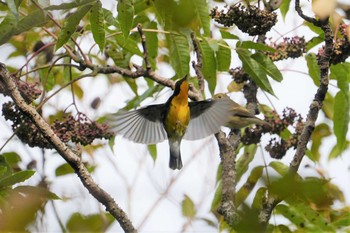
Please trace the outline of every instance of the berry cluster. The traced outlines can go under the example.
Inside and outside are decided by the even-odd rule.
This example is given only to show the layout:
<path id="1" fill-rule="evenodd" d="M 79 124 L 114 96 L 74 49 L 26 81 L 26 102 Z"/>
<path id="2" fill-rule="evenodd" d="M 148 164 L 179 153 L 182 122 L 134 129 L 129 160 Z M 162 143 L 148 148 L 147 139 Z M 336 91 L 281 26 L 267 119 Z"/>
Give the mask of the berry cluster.
<path id="1" fill-rule="evenodd" d="M 334 42 L 332 52 L 330 58 L 330 64 L 337 64 L 345 61 L 350 55 L 350 41 L 348 37 L 347 31 L 347 27 L 350 25 L 342 24 L 339 27 L 339 31 L 342 36 L 341 38 L 337 38 Z M 324 46 L 319 50 L 318 55 L 318 57 L 322 56 L 324 52 Z"/>
<path id="2" fill-rule="evenodd" d="M 281 119 L 277 113 L 273 113 L 273 121 L 269 121 L 272 129 L 271 132 L 279 135 L 283 134 L 288 127 L 291 126 L 294 128 L 294 132 L 290 135 L 286 136 L 278 141 L 276 138 L 272 138 L 269 143 L 265 148 L 270 154 L 271 158 L 281 159 L 286 153 L 289 148 L 296 148 L 298 141 L 300 135 L 304 126 L 303 118 L 292 109 L 288 108 L 282 111 L 284 112 Z"/>
<path id="3" fill-rule="evenodd" d="M 61 120 L 55 120 L 52 127 L 56 134 L 63 142 L 67 142 L 71 141 L 75 143 L 79 143 L 83 145 L 87 145 L 92 143 L 94 139 L 101 138 L 109 139 L 114 135 L 108 131 L 108 126 L 105 124 L 98 123 L 94 121 L 89 120 L 85 114 L 79 113 L 76 120 L 72 115 L 67 115 Z"/>
<path id="4" fill-rule="evenodd" d="M 41 95 L 42 91 L 36 87 L 38 85 L 36 84 L 31 84 L 27 82 L 18 79 L 13 80 L 15 81 L 16 85 L 22 96 L 26 102 L 26 103 L 30 103 Z"/>
<path id="5" fill-rule="evenodd" d="M 277 14 L 273 12 L 265 11 L 267 10 L 262 10 L 255 6 L 250 6 L 247 8 L 239 3 L 228 8 L 226 13 L 224 13 L 224 10 L 218 11 L 218 8 L 216 7 L 211 10 L 210 15 L 215 21 L 227 27 L 229 27 L 235 24 L 242 31 L 252 36 L 260 35 L 264 35 L 276 24 L 277 20 Z"/>
<path id="6" fill-rule="evenodd" d="M 270 52 L 265 52 L 265 53 L 272 61 L 276 61 L 291 58 L 297 58 L 301 56 L 305 53 L 306 49 L 306 42 L 304 37 L 300 37 L 297 36 L 290 38 L 284 38 L 283 42 L 279 43 L 280 44 L 272 43 L 270 46 L 276 49 L 274 53 Z"/>
<path id="7" fill-rule="evenodd" d="M 68 114 L 60 121 L 56 120 L 51 127 L 59 138 L 65 143 L 70 141 L 84 145 L 91 144 L 93 140 L 98 138 L 103 139 L 101 138 L 109 139 L 114 135 L 108 131 L 108 126 L 105 124 L 101 124 L 94 121 L 89 121 L 85 114 L 79 113 L 77 119 Z M 12 128 L 16 133 L 17 136 L 25 143 L 32 147 L 39 147 L 41 148 L 52 149 L 52 146 L 33 122 L 11 102 L 3 103 L 3 111 L 2 113 L 6 120 L 12 121 Z"/>
<path id="8" fill-rule="evenodd" d="M 246 145 L 259 143 L 262 135 L 267 133 L 280 135 L 285 134 L 288 127 L 291 126 L 294 128 L 294 133 L 284 137 L 279 140 L 276 138 L 272 138 L 269 143 L 265 148 L 270 154 L 271 158 L 281 159 L 286 153 L 289 148 L 296 148 L 298 140 L 304 126 L 303 120 L 301 116 L 296 113 L 293 109 L 288 108 L 283 111 L 282 118 L 277 113 L 273 111 L 268 117 L 265 117 L 265 121 L 271 125 L 258 125 L 254 128 L 249 127 L 245 128 L 244 134 L 241 138 L 241 142 Z"/>
<path id="9" fill-rule="evenodd" d="M 232 77 L 234 81 L 238 84 L 244 83 L 245 82 L 249 80 L 250 80 L 250 78 L 248 74 L 244 71 L 242 67 L 237 67 L 235 68 L 231 68 L 229 71 L 229 73 Z"/>
<path id="10" fill-rule="evenodd" d="M 30 119 L 30 118 L 22 112 L 11 102 L 3 103 L 2 114 L 6 120 L 12 121 L 12 125 L 11 125 L 13 130 L 21 141 L 27 144 L 31 147 L 35 147 L 36 146 L 42 148 L 52 148 L 51 144 L 49 143 L 36 126 Z"/>

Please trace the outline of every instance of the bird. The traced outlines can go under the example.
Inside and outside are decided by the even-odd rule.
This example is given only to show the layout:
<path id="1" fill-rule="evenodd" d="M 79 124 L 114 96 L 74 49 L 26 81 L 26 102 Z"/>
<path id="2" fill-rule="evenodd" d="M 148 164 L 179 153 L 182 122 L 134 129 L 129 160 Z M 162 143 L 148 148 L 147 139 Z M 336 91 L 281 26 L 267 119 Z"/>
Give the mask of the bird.
<path id="1" fill-rule="evenodd" d="M 249 110 L 235 102 L 230 97 L 223 93 L 217 93 L 219 94 L 215 94 L 212 98 L 215 100 L 226 100 L 229 102 L 230 110 L 231 113 L 229 119 L 224 125 L 225 126 L 232 129 L 240 129 L 248 126 L 252 124 L 265 125 L 271 126 L 270 125 L 269 123 L 265 121 L 260 119 L 250 112 L 249 111 Z"/>
<path id="2" fill-rule="evenodd" d="M 185 77 L 176 82 L 173 94 L 165 103 L 146 106 L 135 110 L 127 111 L 120 111 L 107 117 L 108 124 L 112 132 L 125 138 L 137 143 L 148 144 L 155 144 L 167 140 L 169 141 L 170 154 L 169 167 L 174 170 L 183 168 L 180 147 L 182 139 L 191 140 L 197 140 L 219 132 L 220 128 L 228 121 L 231 114 L 230 105 L 230 100 L 225 98 L 213 99 L 211 98 L 206 100 L 189 102 L 188 97 L 189 85 L 186 75 Z"/>

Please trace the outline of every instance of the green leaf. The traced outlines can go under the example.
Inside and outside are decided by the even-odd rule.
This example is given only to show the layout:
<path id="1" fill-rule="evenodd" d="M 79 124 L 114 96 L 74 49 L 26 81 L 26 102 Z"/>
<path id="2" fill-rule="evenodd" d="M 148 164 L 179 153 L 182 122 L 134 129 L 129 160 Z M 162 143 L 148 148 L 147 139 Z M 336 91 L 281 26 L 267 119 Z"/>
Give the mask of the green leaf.
<path id="1" fill-rule="evenodd" d="M 149 2 L 142 0 L 134 0 L 134 14 L 137 15 L 138 15 L 143 12 L 150 8 L 152 6 Z"/>
<path id="2" fill-rule="evenodd" d="M 177 77 L 183 77 L 189 73 L 190 52 L 189 47 L 188 41 L 186 37 L 182 35 L 176 33 L 172 33 L 167 35 L 168 40 L 170 44 L 170 52 L 169 50 L 170 58 L 170 63 L 174 69 Z"/>
<path id="3" fill-rule="evenodd" d="M 214 196 L 211 206 L 211 210 L 213 213 L 217 213 L 217 209 L 219 208 L 222 196 L 222 186 L 221 179 L 217 184 L 217 185 Z"/>
<path id="4" fill-rule="evenodd" d="M 56 195 L 57 194 L 51 192 L 47 189 L 42 187 L 36 186 L 19 186 L 15 188 L 14 189 L 14 190 L 20 193 L 28 194 L 27 193 L 33 194 L 39 197 L 46 198 L 52 200 L 57 200 L 62 199 Z"/>
<path id="5" fill-rule="evenodd" d="M 0 26 L 0 45 L 1 45 L 8 41 L 14 33 L 15 29 L 17 25 L 17 21 L 15 15 L 11 14 L 13 13 L 8 13 L 1 23 Z"/>
<path id="6" fill-rule="evenodd" d="M 206 39 L 202 38 L 203 39 L 199 40 L 199 45 L 202 55 L 203 64 L 202 65 L 202 72 L 206 81 L 208 82 L 208 86 L 211 93 L 214 93 L 216 85 L 216 61 L 215 54 L 213 50 Z"/>
<path id="7" fill-rule="evenodd" d="M 97 1 L 95 0 L 75 0 L 69 3 L 64 3 L 57 5 L 52 5 L 48 7 L 44 8 L 47 10 L 70 10 L 74 8 L 80 7 L 86 5 L 90 5 L 88 4 L 94 3 Z"/>
<path id="8" fill-rule="evenodd" d="M 310 53 L 306 55 L 306 59 L 309 72 L 309 74 L 313 81 L 316 86 L 319 86 L 320 84 L 320 68 L 317 62 L 316 54 L 312 53 Z"/>
<path id="9" fill-rule="evenodd" d="M 326 137 L 331 135 L 331 131 L 328 125 L 324 123 L 321 123 L 315 127 L 314 131 L 311 136 L 311 140 L 312 144 L 311 149 L 311 153 L 312 157 L 308 156 L 312 161 L 317 162 L 319 161 L 320 157 L 320 151 L 319 151 L 322 144 L 322 139 Z"/>
<path id="10" fill-rule="evenodd" d="M 6 173 L 8 171 L 7 166 L 0 165 L 0 178 L 2 178 Z"/>
<path id="11" fill-rule="evenodd" d="M 126 110 L 130 110 L 130 109 L 138 107 L 142 101 L 151 96 L 155 93 L 158 92 L 159 92 L 165 87 L 162 85 L 155 85 L 155 86 L 148 88 L 142 95 L 134 97 L 134 98 L 128 101 L 126 106 L 122 109 Z"/>
<path id="12" fill-rule="evenodd" d="M 25 171 L 20 171 L 12 174 L 4 178 L 0 179 L 0 187 L 2 187 L 11 186 L 24 181 L 28 179 L 33 175 L 35 174 L 35 171 L 31 170 L 23 170 Z"/>
<path id="13" fill-rule="evenodd" d="M 151 144 L 147 145 L 148 150 L 154 162 L 156 161 L 157 157 L 157 146 L 154 144 Z"/>
<path id="14" fill-rule="evenodd" d="M 301 226 L 311 232 L 333 232 L 336 230 L 329 223 L 328 225 L 328 220 L 324 216 L 318 212 L 314 210 L 309 206 L 299 202 L 299 203 L 291 205 L 287 205 L 279 204 L 276 208 L 277 212 L 281 214 L 288 219 L 298 227 L 302 227 Z"/>
<path id="15" fill-rule="evenodd" d="M 333 226 L 337 229 L 339 230 L 340 229 L 343 227 L 345 227 L 346 230 L 349 226 L 350 220 L 350 212 L 348 211 L 345 212 L 347 213 L 342 214 L 342 216 L 337 217 L 336 221 L 332 222 L 332 226 Z"/>
<path id="16" fill-rule="evenodd" d="M 125 79 L 126 82 L 129 86 L 136 96 L 138 96 L 138 87 L 135 79 Z"/>
<path id="17" fill-rule="evenodd" d="M 346 144 L 344 148 L 340 148 L 339 144 L 336 143 L 333 147 L 328 157 L 328 161 L 329 160 L 336 158 L 341 155 L 342 155 L 343 151 L 347 150 L 350 146 L 350 141 L 346 141 Z"/>
<path id="18" fill-rule="evenodd" d="M 253 49 L 261 51 L 265 51 L 273 53 L 276 51 L 275 49 L 265 44 L 253 42 L 254 41 L 242 41 L 244 42 L 239 42 L 240 44 L 239 48 Z"/>
<path id="19" fill-rule="evenodd" d="M 222 39 L 234 39 L 239 40 L 239 37 L 231 33 L 225 29 L 220 29 L 220 31 Z"/>
<path id="20" fill-rule="evenodd" d="M 69 164 L 65 163 L 61 165 L 56 168 L 55 173 L 56 177 L 74 173 L 74 170 Z"/>
<path id="21" fill-rule="evenodd" d="M 320 44 L 323 42 L 324 42 L 324 34 L 321 35 L 316 37 L 314 37 L 310 40 L 307 42 L 306 47 L 306 52 L 310 51 L 311 49 Z"/>
<path id="22" fill-rule="evenodd" d="M 291 0 L 283 0 L 282 3 L 279 8 L 283 18 L 285 21 L 286 14 L 288 13 Z"/>
<path id="23" fill-rule="evenodd" d="M 208 4 L 206 0 L 193 0 L 194 8 L 198 18 L 203 29 L 205 37 L 210 35 L 210 18 L 208 13 L 209 11 Z"/>
<path id="24" fill-rule="evenodd" d="M 312 23 L 307 21 L 305 21 L 304 20 L 303 25 L 307 27 L 316 34 L 319 35 L 325 34 L 324 33 L 324 31 L 320 28 L 322 27 L 316 26 Z"/>
<path id="25" fill-rule="evenodd" d="M 92 7 L 93 5 L 88 4 L 79 8 L 77 11 L 72 14 L 66 19 L 64 24 L 58 36 L 58 40 L 56 46 L 56 50 L 57 50 L 65 44 L 73 34 L 75 32 L 78 25 L 81 20 L 87 13 Z"/>
<path id="26" fill-rule="evenodd" d="M 239 158 L 236 163 L 236 182 L 238 183 L 240 180 L 243 174 L 246 172 L 251 161 L 253 160 L 257 150 L 257 146 L 256 144 L 252 144 L 244 147 L 244 152 Z"/>
<path id="27" fill-rule="evenodd" d="M 11 0 L 6 0 L 7 5 L 11 12 L 16 18 L 17 20 L 19 16 L 18 13 L 18 7 L 20 3 L 17 2 L 19 1 Z"/>
<path id="28" fill-rule="evenodd" d="M 34 27 L 40 27 L 44 25 L 48 22 L 48 19 L 45 12 L 42 10 L 35 10 L 37 11 L 33 11 L 26 16 L 20 19 L 20 20 L 18 23 L 14 32 L 15 35 L 28 31 Z"/>
<path id="29" fill-rule="evenodd" d="M 105 43 L 105 35 L 104 16 L 104 12 L 102 8 L 102 5 L 100 1 L 97 1 L 92 8 L 91 11 L 90 21 L 92 34 L 95 41 L 98 45 L 100 49 L 101 53 L 102 52 L 104 51 Z"/>
<path id="30" fill-rule="evenodd" d="M 340 64 L 332 65 L 330 68 L 331 73 L 330 74 L 330 78 L 333 79 L 337 80 L 337 85 L 340 90 L 346 95 L 349 95 L 349 91 L 350 73 L 350 63 L 344 63 Z"/>
<path id="31" fill-rule="evenodd" d="M 267 188 L 263 187 L 260 187 L 257 191 L 256 193 L 252 204 L 252 208 L 259 210 L 263 209 L 262 208 L 262 205 L 263 201 L 266 197 Z"/>
<path id="32" fill-rule="evenodd" d="M 115 220 L 112 215 L 111 215 L 107 213 L 102 213 L 87 215 L 83 215 L 79 213 L 73 213 L 69 219 L 68 219 L 66 227 L 69 232 L 106 232 L 108 228 Z"/>
<path id="33" fill-rule="evenodd" d="M 225 71 L 227 72 L 229 70 L 231 62 L 231 50 L 229 46 L 224 40 L 220 40 L 219 43 L 219 48 L 217 52 L 216 52 L 217 70 L 220 71 Z"/>
<path id="34" fill-rule="evenodd" d="M 273 168 L 274 170 L 282 176 L 286 175 L 287 174 L 289 170 L 288 166 L 279 161 L 272 161 L 269 165 L 269 167 Z"/>
<path id="35" fill-rule="evenodd" d="M 326 96 L 324 100 L 322 105 L 322 109 L 324 113 L 327 118 L 333 120 L 333 116 L 334 112 L 333 113 L 334 105 L 334 97 L 328 92 L 327 91 Z"/>
<path id="36" fill-rule="evenodd" d="M 140 50 L 138 46 L 138 43 L 129 36 L 126 40 L 123 35 L 119 34 L 120 35 L 116 35 L 115 38 L 117 42 L 121 47 L 130 52 L 133 54 L 140 55 L 138 56 L 143 56 L 143 54 Z"/>
<path id="37" fill-rule="evenodd" d="M 333 119 L 334 127 L 334 132 L 336 136 L 338 145 L 340 150 L 344 150 L 346 143 L 346 136 L 348 131 L 350 115 L 350 108 L 349 95 L 344 94 L 341 90 L 336 94 L 334 102 L 334 115 Z"/>
<path id="38" fill-rule="evenodd" d="M 251 172 L 247 180 L 244 184 L 238 191 L 236 194 L 236 198 L 235 202 L 237 208 L 238 207 L 244 202 L 255 186 L 257 182 L 260 178 L 261 177 L 263 172 L 264 166 L 256 166 Z"/>
<path id="39" fill-rule="evenodd" d="M 121 0 L 123 1 L 118 1 L 117 10 L 118 13 L 117 18 L 119 22 L 121 29 L 122 32 L 125 38 L 129 38 L 128 37 L 132 28 L 134 17 L 134 9 L 133 0 Z"/>
<path id="40" fill-rule="evenodd" d="M 108 141 L 108 145 L 111 150 L 113 154 L 115 154 L 114 151 L 115 140 L 115 136 L 111 137 Z"/>
<path id="41" fill-rule="evenodd" d="M 189 196 L 185 195 L 185 196 L 182 202 L 182 215 L 190 219 L 194 219 L 196 214 L 196 211 L 195 206 L 192 200 Z"/>
<path id="42" fill-rule="evenodd" d="M 265 55 L 259 52 L 252 55 L 252 58 L 258 62 L 261 66 L 260 66 L 265 72 L 268 75 L 276 81 L 281 82 L 283 79 L 283 77 L 280 71 L 271 59 Z"/>
<path id="43" fill-rule="evenodd" d="M 238 53 L 239 57 L 242 62 L 244 71 L 248 74 L 249 74 L 253 81 L 263 90 L 273 95 L 275 95 L 270 84 L 268 80 L 265 72 L 261 69 L 261 65 L 255 60 L 251 57 L 251 54 L 247 49 L 243 48 L 239 48 L 239 46 L 237 46 L 236 52 Z"/>
<path id="44" fill-rule="evenodd" d="M 18 163 L 22 161 L 22 160 L 19 154 L 15 152 L 6 152 L 0 155 L 5 158 L 5 159 L 8 165 L 13 168 L 14 167 L 18 167 Z"/>

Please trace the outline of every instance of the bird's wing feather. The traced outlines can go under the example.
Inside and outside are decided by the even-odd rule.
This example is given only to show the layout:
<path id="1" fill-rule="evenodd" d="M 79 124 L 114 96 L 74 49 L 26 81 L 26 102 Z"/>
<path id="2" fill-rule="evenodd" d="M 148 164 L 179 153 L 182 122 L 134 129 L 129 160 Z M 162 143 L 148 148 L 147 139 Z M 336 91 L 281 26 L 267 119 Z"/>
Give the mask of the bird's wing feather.
<path id="1" fill-rule="evenodd" d="M 226 99 L 220 99 L 216 100 L 211 99 L 202 101 L 194 102 L 189 103 L 191 114 L 190 121 L 183 139 L 191 140 L 195 140 L 203 138 L 216 133 L 220 130 L 220 127 L 224 125 L 228 120 L 231 113 L 230 108 L 230 100 Z"/>
<path id="2" fill-rule="evenodd" d="M 165 104 L 159 104 L 157 105 L 151 105 L 146 107 L 131 111 L 123 112 L 118 112 L 107 117 L 107 121 L 111 131 L 117 134 L 122 135 L 126 138 L 137 143 L 148 144 L 155 144 L 163 141 L 167 139 L 167 135 L 165 130 L 163 126 L 163 118 L 162 113 L 164 112 Z"/>

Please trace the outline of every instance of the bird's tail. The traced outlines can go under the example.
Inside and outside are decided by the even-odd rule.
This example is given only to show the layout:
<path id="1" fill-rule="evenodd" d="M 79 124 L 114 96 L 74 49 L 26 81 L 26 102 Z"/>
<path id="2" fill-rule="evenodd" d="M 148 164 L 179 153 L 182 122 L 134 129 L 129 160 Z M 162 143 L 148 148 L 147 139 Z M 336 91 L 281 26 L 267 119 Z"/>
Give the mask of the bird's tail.
<path id="1" fill-rule="evenodd" d="M 169 140 L 170 154 L 170 156 L 169 167 L 174 170 L 178 169 L 179 170 L 181 169 L 183 165 L 182 162 L 180 150 L 180 141 L 175 141 Z"/>

